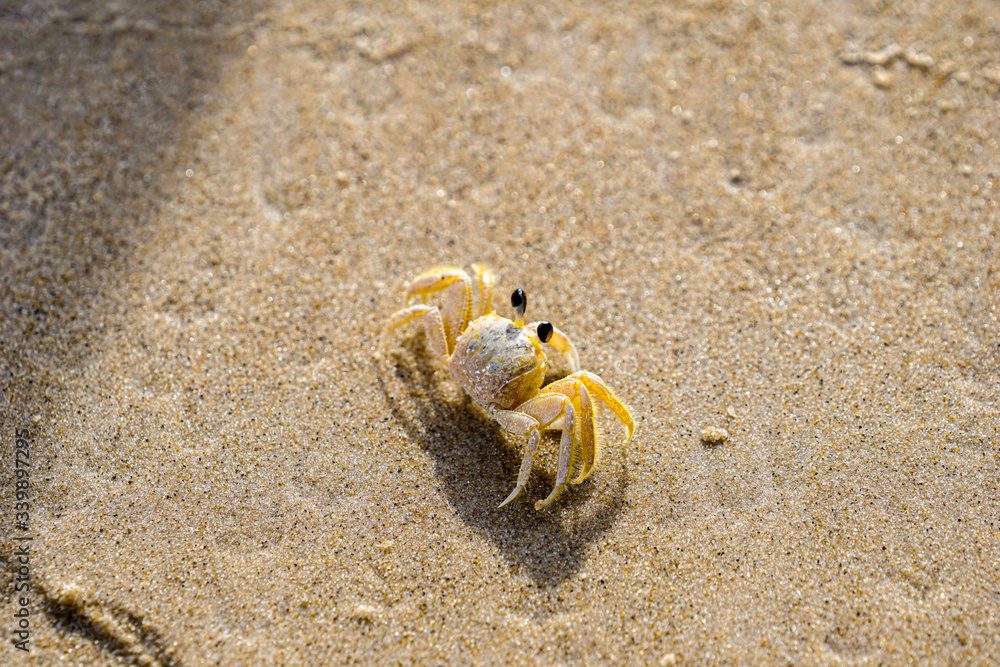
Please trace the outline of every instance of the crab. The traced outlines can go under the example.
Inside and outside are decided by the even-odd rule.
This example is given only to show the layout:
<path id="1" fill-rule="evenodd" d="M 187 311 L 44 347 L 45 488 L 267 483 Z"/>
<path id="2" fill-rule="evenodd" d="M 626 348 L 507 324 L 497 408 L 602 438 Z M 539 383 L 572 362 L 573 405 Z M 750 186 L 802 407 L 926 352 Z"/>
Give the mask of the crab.
<path id="1" fill-rule="evenodd" d="M 561 431 L 555 486 L 547 497 L 535 504 L 536 511 L 549 505 L 571 485 L 579 484 L 588 478 L 600 458 L 602 437 L 595 419 L 595 403 L 607 406 L 628 430 L 624 445 L 634 436 L 634 420 L 629 410 L 598 375 L 580 368 L 579 354 L 567 335 L 545 320 L 524 324 L 527 299 L 523 289 L 514 290 L 510 300 L 518 318 L 514 321 L 497 315 L 492 304 L 496 276 L 481 265 L 472 265 L 472 275 L 458 267 L 436 267 L 418 275 L 406 288 L 410 305 L 389 317 L 374 353 L 380 357 L 391 332 L 422 317 L 428 345 L 445 363 L 456 381 L 473 400 L 509 434 L 528 437 L 515 488 L 499 507 L 509 504 L 522 493 L 528 481 L 543 430 Z M 542 345 L 547 344 L 563 355 L 572 373 L 543 387 L 548 364 Z M 446 291 L 442 307 L 426 303 L 429 296 Z"/>

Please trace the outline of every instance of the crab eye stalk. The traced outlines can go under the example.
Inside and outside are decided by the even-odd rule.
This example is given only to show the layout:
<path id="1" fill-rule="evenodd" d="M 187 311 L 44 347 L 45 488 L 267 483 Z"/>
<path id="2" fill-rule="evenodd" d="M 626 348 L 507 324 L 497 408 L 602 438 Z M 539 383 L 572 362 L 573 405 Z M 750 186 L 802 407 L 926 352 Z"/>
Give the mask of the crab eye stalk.
<path id="1" fill-rule="evenodd" d="M 553 326 L 548 321 L 542 321 L 537 328 L 537 333 L 539 340 L 543 343 L 547 343 L 551 340 L 553 333 Z"/>
<path id="2" fill-rule="evenodd" d="M 523 289 L 518 288 L 511 294 L 511 304 L 515 309 L 518 317 L 516 324 L 523 327 L 525 314 L 527 303 L 526 295 Z"/>

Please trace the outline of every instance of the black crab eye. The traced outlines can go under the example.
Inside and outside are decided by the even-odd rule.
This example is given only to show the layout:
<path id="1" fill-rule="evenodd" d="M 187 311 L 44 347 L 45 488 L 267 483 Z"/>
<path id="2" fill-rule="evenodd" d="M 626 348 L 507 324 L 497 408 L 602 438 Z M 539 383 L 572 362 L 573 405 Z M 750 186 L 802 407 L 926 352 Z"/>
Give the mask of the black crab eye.
<path id="1" fill-rule="evenodd" d="M 523 289 L 518 288 L 511 294 L 511 304 L 515 309 L 519 319 L 523 319 L 526 310 L 527 300 L 526 295 Z"/>
<path id="2" fill-rule="evenodd" d="M 548 322 L 542 321 L 537 328 L 537 334 L 541 343 L 547 343 L 551 340 L 553 333 L 553 326 Z"/>

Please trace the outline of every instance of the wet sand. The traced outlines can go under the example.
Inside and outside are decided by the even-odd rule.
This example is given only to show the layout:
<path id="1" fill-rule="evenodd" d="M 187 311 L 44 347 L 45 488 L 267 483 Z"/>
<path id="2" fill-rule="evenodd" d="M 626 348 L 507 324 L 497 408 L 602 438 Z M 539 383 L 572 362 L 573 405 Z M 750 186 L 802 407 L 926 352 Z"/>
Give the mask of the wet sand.
<path id="1" fill-rule="evenodd" d="M 4 513 L 3 637 L 12 638 L 19 600 L 16 537 L 30 536 L 30 654 L 5 641 L 0 660 L 22 664 L 544 664 L 986 664 L 1000 662 L 1000 339 L 998 325 L 1000 11 L 993 2 L 931 3 L 896 10 L 849 2 L 821 9 L 756 2 L 665 6 L 389 4 L 379 9 L 308 1 L 249 5 L 64 3 L 0 12 L 0 354 Z M 626 448 L 609 418 L 600 469 L 545 511 L 532 509 L 555 482 L 555 441 L 545 441 L 524 497 L 497 510 L 515 483 L 522 446 L 463 396 L 414 326 L 393 336 L 381 364 L 372 348 L 409 278 L 432 265 L 476 262 L 501 272 L 497 309 L 515 286 L 530 294 L 529 319 L 548 319 L 575 339 L 585 368 L 599 374 L 632 408 L 638 431 Z M 16 428 L 30 448 L 31 516 L 22 530 L 14 519 Z"/>

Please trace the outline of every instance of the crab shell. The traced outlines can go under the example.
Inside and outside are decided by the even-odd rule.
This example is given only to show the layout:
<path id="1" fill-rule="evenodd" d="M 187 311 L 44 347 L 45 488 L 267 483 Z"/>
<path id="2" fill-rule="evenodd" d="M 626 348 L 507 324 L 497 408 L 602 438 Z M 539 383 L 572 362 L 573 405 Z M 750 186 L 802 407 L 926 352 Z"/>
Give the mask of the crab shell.
<path id="1" fill-rule="evenodd" d="M 487 314 L 471 322 L 456 342 L 456 347 L 449 360 L 450 370 L 456 379 L 478 404 L 485 406 L 494 405 L 506 410 L 512 410 L 529 398 L 538 394 L 545 378 L 547 363 L 537 335 L 532 329 L 520 326 L 505 318 L 492 314 Z"/>

